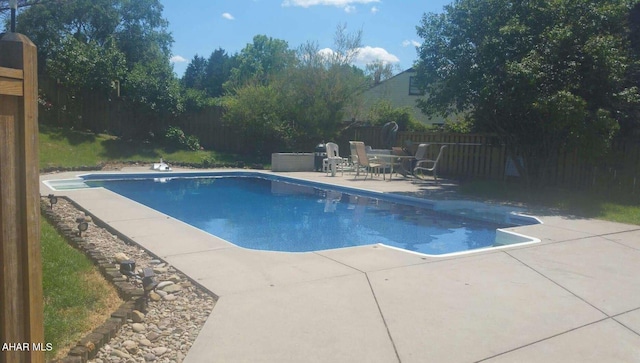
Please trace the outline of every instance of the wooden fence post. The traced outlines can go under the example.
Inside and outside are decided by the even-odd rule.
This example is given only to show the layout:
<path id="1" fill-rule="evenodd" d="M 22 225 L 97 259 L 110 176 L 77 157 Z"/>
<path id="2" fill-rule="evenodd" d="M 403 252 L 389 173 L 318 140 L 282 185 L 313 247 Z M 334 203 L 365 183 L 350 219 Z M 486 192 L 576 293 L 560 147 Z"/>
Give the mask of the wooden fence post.
<path id="1" fill-rule="evenodd" d="M 45 348 L 43 322 L 42 265 L 41 259 L 40 242 L 39 182 L 37 95 L 37 53 L 35 45 L 25 36 L 17 33 L 6 33 L 0 40 L 0 252 L 0 281 L 1 285 L 0 292 L 0 362 L 16 363 L 27 362 L 35 363 L 44 362 Z"/>

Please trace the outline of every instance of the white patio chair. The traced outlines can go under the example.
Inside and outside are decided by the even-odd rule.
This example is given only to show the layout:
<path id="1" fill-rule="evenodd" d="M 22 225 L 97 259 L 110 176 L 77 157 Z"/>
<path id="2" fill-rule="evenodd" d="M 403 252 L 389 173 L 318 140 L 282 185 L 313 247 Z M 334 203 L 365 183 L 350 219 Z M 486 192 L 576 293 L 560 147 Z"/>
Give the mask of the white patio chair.
<path id="1" fill-rule="evenodd" d="M 328 142 L 326 145 L 327 158 L 323 159 L 323 168 L 327 174 L 330 172 L 332 176 L 335 176 L 338 168 L 340 168 L 342 175 L 344 175 L 344 169 L 347 167 L 348 161 L 343 158 L 339 156 L 339 146 L 332 142 Z"/>

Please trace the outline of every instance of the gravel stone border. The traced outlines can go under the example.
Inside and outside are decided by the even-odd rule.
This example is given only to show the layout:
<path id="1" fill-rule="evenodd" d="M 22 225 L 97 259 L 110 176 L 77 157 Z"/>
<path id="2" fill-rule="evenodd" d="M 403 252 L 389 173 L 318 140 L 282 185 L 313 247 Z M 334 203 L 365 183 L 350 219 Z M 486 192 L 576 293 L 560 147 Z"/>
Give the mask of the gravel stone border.
<path id="1" fill-rule="evenodd" d="M 74 247 L 86 254 L 94 263 L 104 277 L 114 285 L 124 302 L 105 322 L 79 341 L 64 358 L 52 361 L 62 363 L 150 362 L 167 363 L 181 363 L 215 305 L 217 296 L 193 281 L 169 264 L 138 245 L 127 237 L 122 235 L 66 197 L 57 197 L 57 203 L 51 208 L 48 197 L 41 197 L 41 213 L 67 240 Z M 153 268 L 157 287 L 145 296 L 141 278 L 128 278 L 120 273 L 119 263 L 123 260 L 135 260 L 136 272 L 141 273 L 144 268 Z M 88 229 L 79 236 L 77 227 L 79 217 L 88 223 Z"/>

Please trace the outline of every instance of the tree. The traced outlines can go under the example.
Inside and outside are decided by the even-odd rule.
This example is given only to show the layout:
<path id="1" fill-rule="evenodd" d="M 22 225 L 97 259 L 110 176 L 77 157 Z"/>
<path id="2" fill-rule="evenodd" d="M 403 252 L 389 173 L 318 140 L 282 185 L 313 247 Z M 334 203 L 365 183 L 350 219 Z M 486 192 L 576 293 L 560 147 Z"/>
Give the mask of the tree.
<path id="1" fill-rule="evenodd" d="M 197 90 L 204 91 L 208 97 L 219 97 L 223 95 L 224 90 L 223 84 L 230 79 L 232 70 L 236 63 L 236 56 L 231 57 L 221 48 L 212 52 L 208 59 L 200 56 L 196 55 L 189 64 L 182 79 L 182 83 L 183 87 Z"/>
<path id="2" fill-rule="evenodd" d="M 245 140 L 245 152 L 252 155 L 265 157 L 273 152 L 283 151 L 291 147 L 290 142 L 296 139 L 296 128 L 290 116 L 289 99 L 282 91 L 282 85 L 275 81 L 266 85 L 250 83 L 236 89 L 235 94 L 225 97 L 225 111 L 224 118 L 228 124 L 233 125 L 235 130 L 242 135 L 242 139 Z"/>
<path id="3" fill-rule="evenodd" d="M 335 38 L 335 49 L 330 52 L 322 51 L 316 42 L 307 42 L 298 49 L 298 65 L 285 74 L 287 91 L 296 102 L 293 106 L 295 110 L 296 120 L 303 122 L 307 137 L 306 143 L 316 143 L 323 140 L 327 141 L 335 138 L 338 134 L 340 125 L 345 119 L 345 111 L 353 106 L 358 96 L 368 85 L 368 81 L 362 70 L 350 64 L 361 46 L 359 34 L 354 37 L 350 36 L 339 36 Z M 348 44 L 339 43 L 349 37 Z"/>
<path id="4" fill-rule="evenodd" d="M 147 138 L 152 134 L 159 134 L 182 110 L 179 81 L 173 75 L 173 71 L 167 59 L 158 59 L 150 63 L 136 63 L 126 76 L 122 89 L 122 96 L 128 106 L 135 114 L 135 124 L 130 129 L 130 134 L 122 135 L 128 138 L 141 139 Z"/>
<path id="5" fill-rule="evenodd" d="M 548 168 L 561 150 L 574 147 L 597 153 L 603 151 L 630 110 L 638 109 L 638 89 L 628 77 L 637 66 L 637 59 L 632 56 L 627 35 L 629 29 L 628 14 L 636 0 L 556 0 L 552 1 L 460 0 L 446 7 L 443 14 L 425 14 L 417 31 L 424 41 L 419 50 L 419 60 L 416 67 L 421 87 L 426 91 L 426 97 L 419 104 L 425 113 L 447 115 L 453 112 L 470 114 L 477 130 L 495 132 L 503 140 L 520 173 L 529 182 L 543 183 Z"/>
<path id="6" fill-rule="evenodd" d="M 236 65 L 231 71 L 231 76 L 226 88 L 231 89 L 241 86 L 248 82 L 255 82 L 261 84 L 266 85 L 270 79 L 289 66 L 294 64 L 295 60 L 295 52 L 289 49 L 286 41 L 265 36 L 266 35 L 257 35 L 253 37 L 253 42 L 244 47 L 237 56 Z"/>
<path id="7" fill-rule="evenodd" d="M 162 16 L 162 6 L 158 0 L 67 0 L 61 1 L 31 2 L 31 6 L 18 15 L 18 30 L 28 36 L 38 46 L 39 70 L 41 74 L 56 77 L 70 93 L 69 102 L 72 110 L 72 103 L 81 103 L 86 94 L 85 90 L 99 90 L 116 81 L 120 82 L 122 98 L 132 110 L 139 114 L 140 130 L 152 130 L 157 128 L 151 123 L 176 115 L 181 106 L 177 84 L 169 58 L 172 38 L 167 29 L 168 23 Z"/>
<path id="8" fill-rule="evenodd" d="M 225 121 L 234 125 L 243 133 L 256 152 L 265 154 L 270 152 L 291 150 L 295 151 L 308 150 L 322 140 L 327 141 L 333 139 L 337 136 L 346 108 L 368 84 L 363 71 L 350 64 L 360 47 L 361 33 L 351 34 L 344 34 L 344 27 L 339 27 L 335 40 L 335 50 L 329 52 L 320 50 L 317 43 L 309 42 L 301 46 L 297 52 L 297 58 L 286 62 L 287 66 L 265 78 L 254 79 L 237 88 L 225 98 Z M 272 141 L 264 143 L 263 139 Z"/>
<path id="9" fill-rule="evenodd" d="M 377 60 L 370 63 L 365 66 L 365 74 L 370 78 L 371 86 L 375 86 L 388 79 L 392 77 L 397 69 L 393 64 L 381 61 L 382 60 Z"/>
<path id="10" fill-rule="evenodd" d="M 116 48 L 114 39 L 99 46 L 95 41 L 83 42 L 70 35 L 61 40 L 59 47 L 65 51 L 57 51 L 58 56 L 52 59 L 48 65 L 50 76 L 62 83 L 67 89 L 64 111 L 70 120 L 72 125 L 76 127 L 82 127 L 81 110 L 83 97 L 87 92 L 100 93 L 107 97 L 112 90 L 114 80 L 122 79 L 126 73 L 125 55 Z"/>
<path id="11" fill-rule="evenodd" d="M 207 93 L 210 97 L 219 97 L 223 95 L 224 91 L 224 83 L 228 81 L 231 76 L 231 70 L 233 69 L 236 62 L 236 56 L 230 56 L 221 48 L 219 48 L 210 54 L 206 65 L 204 86 Z"/>
<path id="12" fill-rule="evenodd" d="M 38 46 L 38 60 L 40 73 L 46 72 L 47 61 L 56 56 L 57 52 L 62 51 L 60 45 L 67 36 L 72 35 L 79 41 L 86 43 L 93 42 L 100 46 L 104 44 L 112 38 L 119 22 L 119 15 L 117 11 L 115 0 L 78 0 L 76 1 L 67 1 L 36 3 L 25 10 L 19 13 L 17 21 L 17 31 L 26 35 Z"/>
<path id="13" fill-rule="evenodd" d="M 139 63 L 154 62 L 161 58 L 168 60 L 171 55 L 171 46 L 174 40 L 168 30 L 168 21 L 162 17 L 163 6 L 159 0 L 112 0 L 117 2 L 116 6 L 119 11 L 120 21 L 116 30 L 116 35 L 120 49 L 126 54 L 128 67 L 132 69 L 134 65 Z"/>
<path id="14" fill-rule="evenodd" d="M 207 66 L 207 60 L 203 57 L 196 54 L 187 67 L 183 76 L 182 81 L 182 85 L 186 88 L 191 88 L 201 90 L 205 89 L 204 88 L 206 74 L 205 73 Z"/>

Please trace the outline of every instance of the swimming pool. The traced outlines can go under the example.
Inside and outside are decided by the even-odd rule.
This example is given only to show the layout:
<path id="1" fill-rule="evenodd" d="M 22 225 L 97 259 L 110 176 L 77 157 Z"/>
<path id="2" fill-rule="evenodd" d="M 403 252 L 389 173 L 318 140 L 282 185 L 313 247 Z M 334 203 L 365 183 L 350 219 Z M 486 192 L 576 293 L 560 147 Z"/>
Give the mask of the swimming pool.
<path id="1" fill-rule="evenodd" d="M 535 241 L 535 239 L 499 230 L 500 228 L 539 223 L 536 219 L 518 214 L 516 210 L 489 206 L 479 203 L 459 201 L 434 201 L 322 184 L 260 173 L 235 172 L 231 173 L 149 174 L 87 174 L 80 179 L 55 184 L 62 189 L 70 188 L 103 187 L 187 223 L 244 248 L 288 252 L 305 252 L 364 245 L 379 244 L 430 255 L 441 255 L 487 248 L 501 245 Z"/>

